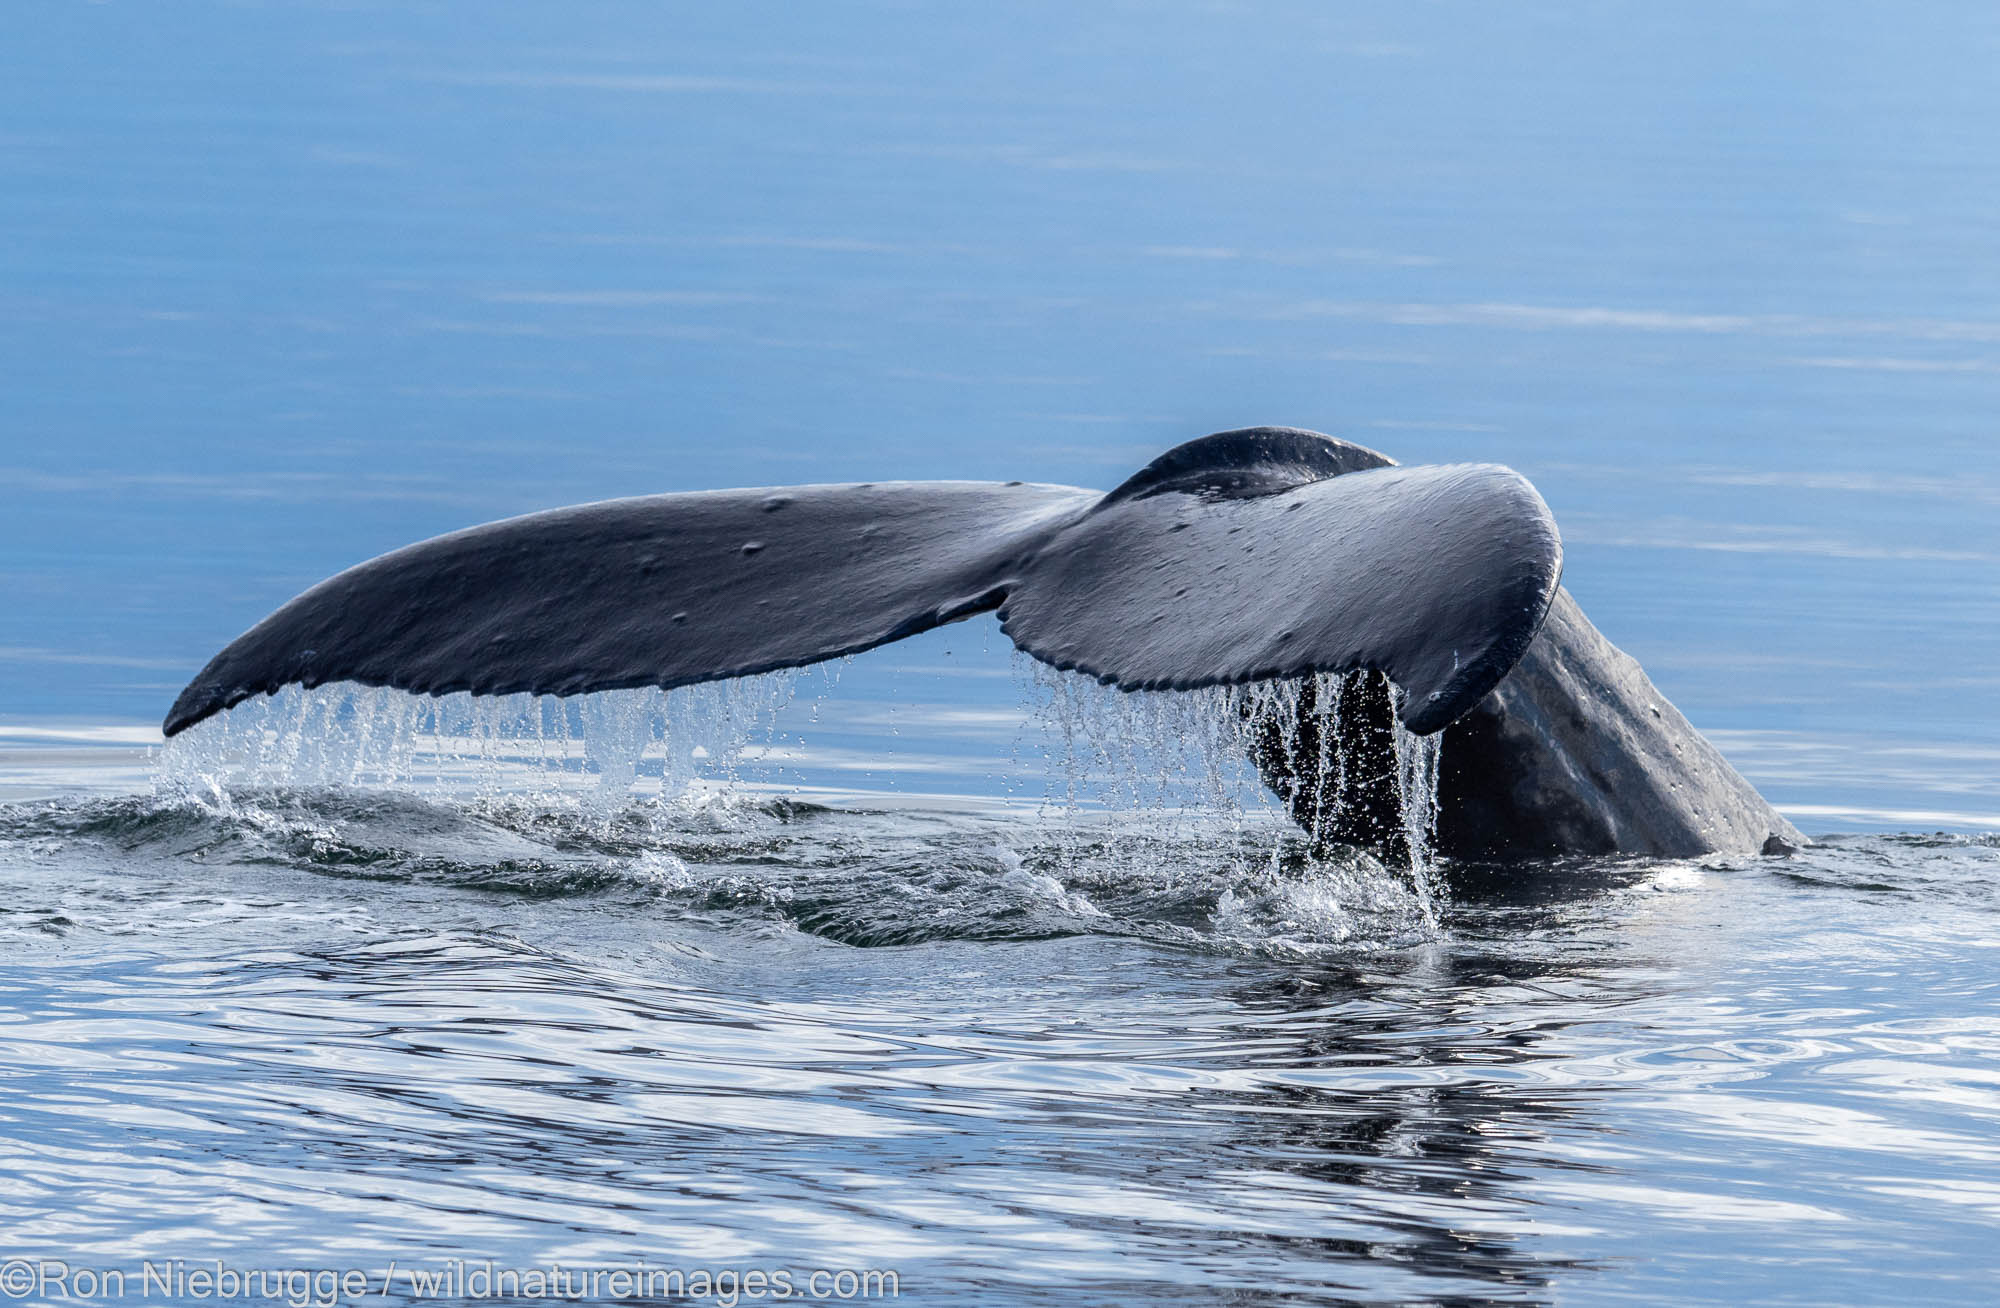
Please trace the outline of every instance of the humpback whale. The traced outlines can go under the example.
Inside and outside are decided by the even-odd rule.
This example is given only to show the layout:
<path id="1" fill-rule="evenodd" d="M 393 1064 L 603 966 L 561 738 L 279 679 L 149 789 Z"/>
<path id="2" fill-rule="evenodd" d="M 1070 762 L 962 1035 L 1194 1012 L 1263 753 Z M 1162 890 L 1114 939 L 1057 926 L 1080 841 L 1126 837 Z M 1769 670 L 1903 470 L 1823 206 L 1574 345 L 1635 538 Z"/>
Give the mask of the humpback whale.
<path id="1" fill-rule="evenodd" d="M 981 613 L 996 612 L 1008 637 L 1031 657 L 1127 690 L 1187 689 L 1338 672 L 1336 706 L 1298 696 L 1295 721 L 1250 720 L 1251 761 L 1314 843 L 1347 843 L 1407 855 L 1395 809 L 1393 730 L 1443 734 L 1436 841 L 1444 854 L 1493 860 L 1584 854 L 1686 855 L 1776 849 L 1802 839 L 1589 621 L 1561 585 L 1562 541 L 1547 506 L 1525 477 L 1497 464 L 1404 466 L 1369 448 L 1297 428 L 1255 427 L 1204 436 L 1167 451 L 1108 493 L 1032 483 L 888 482 L 656 494 L 539 512 L 446 534 L 361 563 L 305 591 L 221 650 L 181 692 L 163 722 L 170 737 L 256 694 L 343 681 L 426 694 L 574 694 L 647 685 L 667 688 L 788 668 L 855 653 Z M 1330 748 L 1346 762 L 1334 779 L 1307 763 Z"/>

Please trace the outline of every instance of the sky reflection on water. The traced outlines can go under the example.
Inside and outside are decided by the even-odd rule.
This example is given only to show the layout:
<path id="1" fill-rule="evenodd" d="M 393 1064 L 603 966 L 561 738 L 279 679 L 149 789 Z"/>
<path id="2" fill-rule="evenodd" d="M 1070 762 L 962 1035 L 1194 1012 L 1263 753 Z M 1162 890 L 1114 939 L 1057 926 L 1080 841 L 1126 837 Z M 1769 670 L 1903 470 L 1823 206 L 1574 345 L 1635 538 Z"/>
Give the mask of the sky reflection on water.
<path id="1" fill-rule="evenodd" d="M 335 1257 L 620 1263 L 899 1267 L 916 1300 L 1275 1296 L 1496 1300 L 1975 1301 L 1999 1169 L 1990 1059 L 2000 1040 L 1991 973 L 1993 844 L 1853 837 L 1789 861 L 1568 865 L 1530 879 L 1461 877 L 1445 935 L 1389 953 L 1177 932 L 1247 874 L 1195 845 L 1170 869 L 1110 859 L 1039 891 L 977 851 L 1047 839 L 1014 823 L 773 809 L 644 818 L 607 843 L 518 807 L 465 816 L 424 804 L 273 796 L 223 813 L 146 799 L 81 801 L 12 809 L 0 845 L 12 890 L 4 1058 L 9 1221 L 21 1241 L 103 1261 L 189 1250 L 243 1262 Z M 494 860 L 493 841 L 508 833 L 543 861 Z"/>

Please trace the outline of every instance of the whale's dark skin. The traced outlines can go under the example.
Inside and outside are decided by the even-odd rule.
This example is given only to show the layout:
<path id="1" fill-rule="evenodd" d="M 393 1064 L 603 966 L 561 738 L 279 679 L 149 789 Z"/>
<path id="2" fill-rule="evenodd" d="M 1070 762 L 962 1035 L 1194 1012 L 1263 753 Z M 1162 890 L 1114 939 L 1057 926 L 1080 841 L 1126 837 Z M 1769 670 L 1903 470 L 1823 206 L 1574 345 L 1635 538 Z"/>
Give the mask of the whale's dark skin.
<path id="1" fill-rule="evenodd" d="M 1697 856 L 1714 853 L 1787 853 L 1807 842 L 1654 687 L 1635 660 L 1607 642 L 1564 589 L 1522 661 L 1487 696 L 1445 728 L 1440 754 L 1436 852 L 1456 859 L 1500 862 L 1575 855 Z M 1411 854 L 1402 821 L 1389 682 L 1372 671 L 1344 681 L 1337 714 L 1322 716 L 1310 683 L 1303 689 L 1296 723 L 1253 719 L 1251 756 L 1263 779 L 1314 841 L 1364 846 L 1399 864 Z M 1336 772 L 1319 765 L 1321 725 L 1337 720 L 1344 766 Z"/>
<path id="2" fill-rule="evenodd" d="M 1444 853 L 1493 858 L 1579 853 L 1683 854 L 1744 849 L 1798 837 L 1560 593 L 1561 542 L 1546 506 L 1524 478 L 1495 464 L 1403 468 L 1373 450 L 1291 428 L 1251 428 L 1202 438 L 1172 449 L 1108 494 L 1048 485 L 898 482 L 659 495 L 578 506 L 466 529 L 369 560 L 305 592 L 226 647 L 182 691 L 163 724 L 170 737 L 257 693 L 343 681 L 429 694 L 571 694 L 648 685 L 670 687 L 817 663 L 990 610 L 1030 656 L 1126 689 L 1182 689 L 1360 670 L 1342 684 L 1339 746 L 1352 764 L 1333 787 L 1289 751 L 1319 730 L 1309 681 L 1298 724 L 1250 723 L 1253 761 L 1311 836 L 1408 856 L 1394 790 L 1394 721 L 1420 735 L 1444 730 L 1438 839 Z"/>
<path id="3" fill-rule="evenodd" d="M 1440 754 L 1438 850 L 1455 857 L 1516 859 L 1568 854 L 1621 854 L 1684 857 L 1713 853 L 1783 853 L 1807 843 L 1653 685 L 1637 662 L 1604 639 L 1564 589 L 1523 659 L 1495 689 L 1446 729 Z"/>

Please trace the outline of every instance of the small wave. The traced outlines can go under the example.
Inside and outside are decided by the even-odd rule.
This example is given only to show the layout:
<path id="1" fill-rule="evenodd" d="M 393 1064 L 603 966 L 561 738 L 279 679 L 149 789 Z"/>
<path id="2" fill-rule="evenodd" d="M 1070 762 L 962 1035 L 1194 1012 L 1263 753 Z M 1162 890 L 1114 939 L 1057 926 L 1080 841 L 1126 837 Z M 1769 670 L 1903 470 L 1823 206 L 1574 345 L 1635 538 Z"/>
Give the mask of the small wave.
<path id="1" fill-rule="evenodd" d="M 880 947 L 955 940 L 1027 940 L 1086 934 L 1131 937 L 1194 948 L 1289 955 L 1403 946 L 1432 936 L 1437 928 L 1427 887 L 1365 854 L 1310 857 L 1299 838 L 1276 822 L 1204 821 L 1187 815 L 1045 818 L 839 807 L 747 795 L 638 800 L 606 815 L 557 799 L 516 796 L 474 800 L 351 787 L 290 787 L 162 791 L 159 795 L 43 801 L 0 808 L 0 844 L 122 875 L 272 869 L 336 880 L 387 883 L 531 900 L 604 899 L 723 931 L 778 926 L 849 946 Z"/>

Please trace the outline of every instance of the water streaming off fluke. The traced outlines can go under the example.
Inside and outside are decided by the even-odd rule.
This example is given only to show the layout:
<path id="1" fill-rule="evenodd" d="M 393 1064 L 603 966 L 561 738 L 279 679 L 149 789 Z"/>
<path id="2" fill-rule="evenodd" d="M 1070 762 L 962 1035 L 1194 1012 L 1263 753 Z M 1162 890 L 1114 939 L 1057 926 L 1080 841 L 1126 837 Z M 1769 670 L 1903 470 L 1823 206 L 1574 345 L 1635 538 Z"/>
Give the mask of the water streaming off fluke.
<path id="1" fill-rule="evenodd" d="M 1113 920 L 1065 887 L 1089 884 L 1127 902 L 1131 894 L 1165 894 L 1176 917 L 1201 902 L 1202 930 L 1260 947 L 1266 935 L 1295 944 L 1401 939 L 1435 930 L 1439 911 L 1429 835 L 1435 812 L 1436 742 L 1396 730 L 1397 791 L 1414 867 L 1356 850 L 1311 848 L 1259 781 L 1248 752 L 1256 722 L 1307 723 L 1320 711 L 1320 740 L 1338 739 L 1339 676 L 1185 692 L 1124 692 L 1023 659 L 1016 665 L 1026 702 L 1012 752 L 990 760 L 999 793 L 964 799 L 967 820 L 998 824 L 993 856 L 1011 886 L 1041 884 L 1086 930 L 1151 929 Z M 767 824 L 770 802 L 825 804 L 819 709 L 837 702 L 833 673 L 812 669 L 675 689 L 624 690 L 584 696 L 426 697 L 342 684 L 257 698 L 166 744 L 155 789 L 169 800 L 212 806 L 274 792 L 315 807 L 315 792 L 389 792 L 519 829 L 553 821 L 654 846 L 654 859 L 681 860 L 680 837 L 724 814 L 752 828 Z M 858 807 L 898 807 L 894 794 L 878 790 Z M 881 748 L 920 748 L 906 731 Z M 1324 767 L 1344 767 L 1340 750 L 1328 749 Z M 1139 913 L 1141 925 L 1164 912 L 1157 902 Z M 838 808 L 856 808 L 855 791 L 842 790 Z"/>

